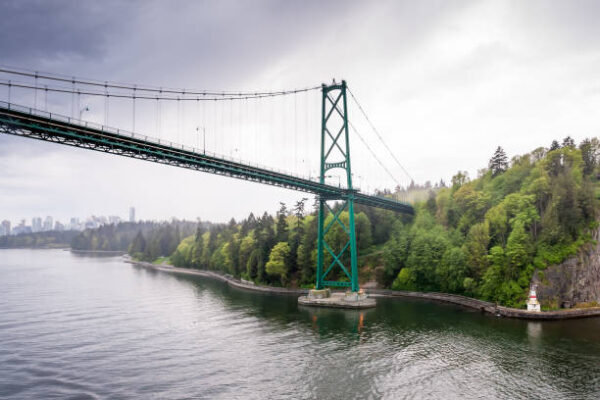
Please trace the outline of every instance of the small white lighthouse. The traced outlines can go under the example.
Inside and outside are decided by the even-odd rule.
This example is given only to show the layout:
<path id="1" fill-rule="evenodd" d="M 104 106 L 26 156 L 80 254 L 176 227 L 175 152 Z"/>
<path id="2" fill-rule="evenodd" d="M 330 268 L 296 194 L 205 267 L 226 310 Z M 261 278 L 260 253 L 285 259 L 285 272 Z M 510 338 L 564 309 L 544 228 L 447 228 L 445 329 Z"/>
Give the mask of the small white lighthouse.
<path id="1" fill-rule="evenodd" d="M 540 312 L 541 311 L 539 301 L 538 303 L 536 292 L 536 285 L 532 285 L 530 288 L 529 297 L 527 301 L 527 310 L 530 311 Z"/>

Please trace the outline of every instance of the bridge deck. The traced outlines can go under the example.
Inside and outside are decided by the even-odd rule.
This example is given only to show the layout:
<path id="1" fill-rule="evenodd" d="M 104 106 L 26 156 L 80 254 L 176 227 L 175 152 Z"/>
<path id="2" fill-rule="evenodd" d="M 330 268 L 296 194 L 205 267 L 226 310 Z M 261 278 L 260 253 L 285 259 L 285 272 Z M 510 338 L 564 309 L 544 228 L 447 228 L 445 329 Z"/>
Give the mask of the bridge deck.
<path id="1" fill-rule="evenodd" d="M 33 109 L 0 102 L 0 132 L 20 136 L 135 158 L 247 180 L 316 194 L 328 199 L 343 199 L 353 196 L 356 203 L 377 207 L 410 214 L 415 213 L 411 205 L 386 198 L 366 195 L 355 190 L 350 190 L 320 183 L 313 180 L 235 161 L 184 146 L 103 126 Z"/>

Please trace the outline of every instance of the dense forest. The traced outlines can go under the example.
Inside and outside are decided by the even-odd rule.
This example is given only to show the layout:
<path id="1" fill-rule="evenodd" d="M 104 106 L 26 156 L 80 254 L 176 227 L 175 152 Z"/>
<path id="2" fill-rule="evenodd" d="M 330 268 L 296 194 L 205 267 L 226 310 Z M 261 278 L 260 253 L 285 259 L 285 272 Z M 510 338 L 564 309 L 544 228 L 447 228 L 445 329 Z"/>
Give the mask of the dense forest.
<path id="1" fill-rule="evenodd" d="M 198 222 L 174 220 L 170 222 L 154 222 L 150 221 L 130 222 L 124 222 L 117 224 L 107 224 L 95 229 L 89 229 L 79 233 L 71 240 L 71 248 L 75 250 L 104 251 L 128 251 L 136 237 L 146 237 L 143 244 L 137 247 L 138 258 L 145 260 L 152 260 L 164 254 L 171 254 L 175 250 L 181 239 L 195 232 Z"/>
<path id="2" fill-rule="evenodd" d="M 79 232 L 75 231 L 48 231 L 46 232 L 40 232 L 6 236 L 0 236 L 0 248 L 68 248 L 70 245 L 74 237 L 78 235 Z"/>
<path id="3" fill-rule="evenodd" d="M 597 139 L 586 139 L 578 146 L 568 137 L 560 144 L 554 141 L 549 148 L 539 148 L 528 154 L 514 157 L 509 161 L 502 148 L 498 148 L 487 167 L 479 171 L 479 176 L 471 181 L 466 172 L 457 172 L 447 187 L 443 182 L 429 187 L 427 198 L 415 204 L 415 217 L 409 217 L 382 210 L 357 206 L 356 224 L 361 282 L 376 280 L 381 286 L 401 290 L 438 291 L 462 294 L 517 307 L 523 306 L 531 279 L 535 270 L 543 280 L 543 270 L 549 265 L 555 264 L 576 253 L 581 246 L 592 241 L 592 232 L 597 227 L 598 197 L 597 168 L 600 143 Z M 314 207 L 307 211 L 305 198 L 289 209 L 284 203 L 276 215 L 250 216 L 241 222 L 231 221 L 227 224 L 199 224 L 194 233 L 186 237 L 174 249 L 173 240 L 150 238 L 139 231 L 130 248 L 130 254 L 150 261 L 154 257 L 169 255 L 172 264 L 183 267 L 216 270 L 259 283 L 274 285 L 310 287 L 315 280 L 317 221 Z M 342 228 L 336 224 L 328 231 L 326 239 L 334 251 L 339 251 L 345 243 Z M 164 243 L 161 248 L 149 253 L 143 251 L 150 241 Z M 342 212 L 342 220 L 348 221 L 348 213 Z M 332 220 L 332 215 L 328 215 L 325 224 Z M 327 266 L 331 259 L 330 255 L 325 261 Z"/>

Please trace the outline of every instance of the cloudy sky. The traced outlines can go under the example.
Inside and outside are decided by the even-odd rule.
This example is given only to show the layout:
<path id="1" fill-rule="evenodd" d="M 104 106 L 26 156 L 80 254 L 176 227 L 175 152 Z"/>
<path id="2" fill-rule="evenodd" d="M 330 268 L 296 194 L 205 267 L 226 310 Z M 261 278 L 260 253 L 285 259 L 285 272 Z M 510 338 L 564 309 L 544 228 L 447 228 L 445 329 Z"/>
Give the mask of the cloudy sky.
<path id="1" fill-rule="evenodd" d="M 466 170 L 473 178 L 500 144 L 512 157 L 569 135 L 577 140 L 600 135 L 600 23 L 600 1 L 308 1 L 298 2 L 276 1 L 5 1 L 0 1 L 0 65 L 101 80 L 170 87 L 230 90 L 276 89 L 306 87 L 345 78 L 380 132 L 415 182 L 447 180 L 458 170 Z M 279 201 L 292 202 L 306 195 L 271 187 L 0 134 L 0 219 L 17 220 L 50 214 L 63 221 L 71 216 L 112 215 L 126 216 L 128 206 L 135 206 L 141 219 L 183 218 L 222 221 L 277 209 Z M 159 129 L 154 105 L 138 105 L 136 131 L 200 146 L 193 127 L 206 124 L 208 149 L 309 175 L 317 171 L 319 107 L 318 91 L 267 105 L 234 105 L 227 111 L 186 108 L 187 121 L 164 105 Z M 394 184 L 353 137 L 354 170 L 364 189 Z M 354 107 L 350 116 L 390 170 L 403 183 L 409 179 L 383 150 Z M 131 130 L 131 104 L 110 104 L 109 125 Z M 98 122 L 104 122 L 103 99 L 82 99 L 90 109 L 83 117 Z M 13 93 L 12 100 L 32 104 L 32 95 Z M 53 98 L 50 106 L 69 109 L 68 100 Z M 201 112 L 210 114 L 228 128 L 199 117 Z M 0 87 L 0 100 L 7 100 L 6 87 Z"/>

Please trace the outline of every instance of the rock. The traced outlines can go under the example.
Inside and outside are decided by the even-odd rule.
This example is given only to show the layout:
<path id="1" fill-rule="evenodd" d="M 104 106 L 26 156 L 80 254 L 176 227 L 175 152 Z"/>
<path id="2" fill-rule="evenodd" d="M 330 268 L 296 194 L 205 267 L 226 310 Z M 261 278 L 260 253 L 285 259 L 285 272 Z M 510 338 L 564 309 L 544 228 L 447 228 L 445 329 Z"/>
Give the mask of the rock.
<path id="1" fill-rule="evenodd" d="M 537 284 L 537 296 L 540 302 L 545 305 L 563 306 L 565 309 L 580 303 L 595 302 L 600 303 L 600 243 L 593 245 L 587 245 L 582 248 L 577 255 L 572 257 L 557 265 L 550 266 L 544 270 L 536 270 L 532 279 L 532 284 Z M 597 242 L 600 231 L 596 231 L 594 237 Z"/>

